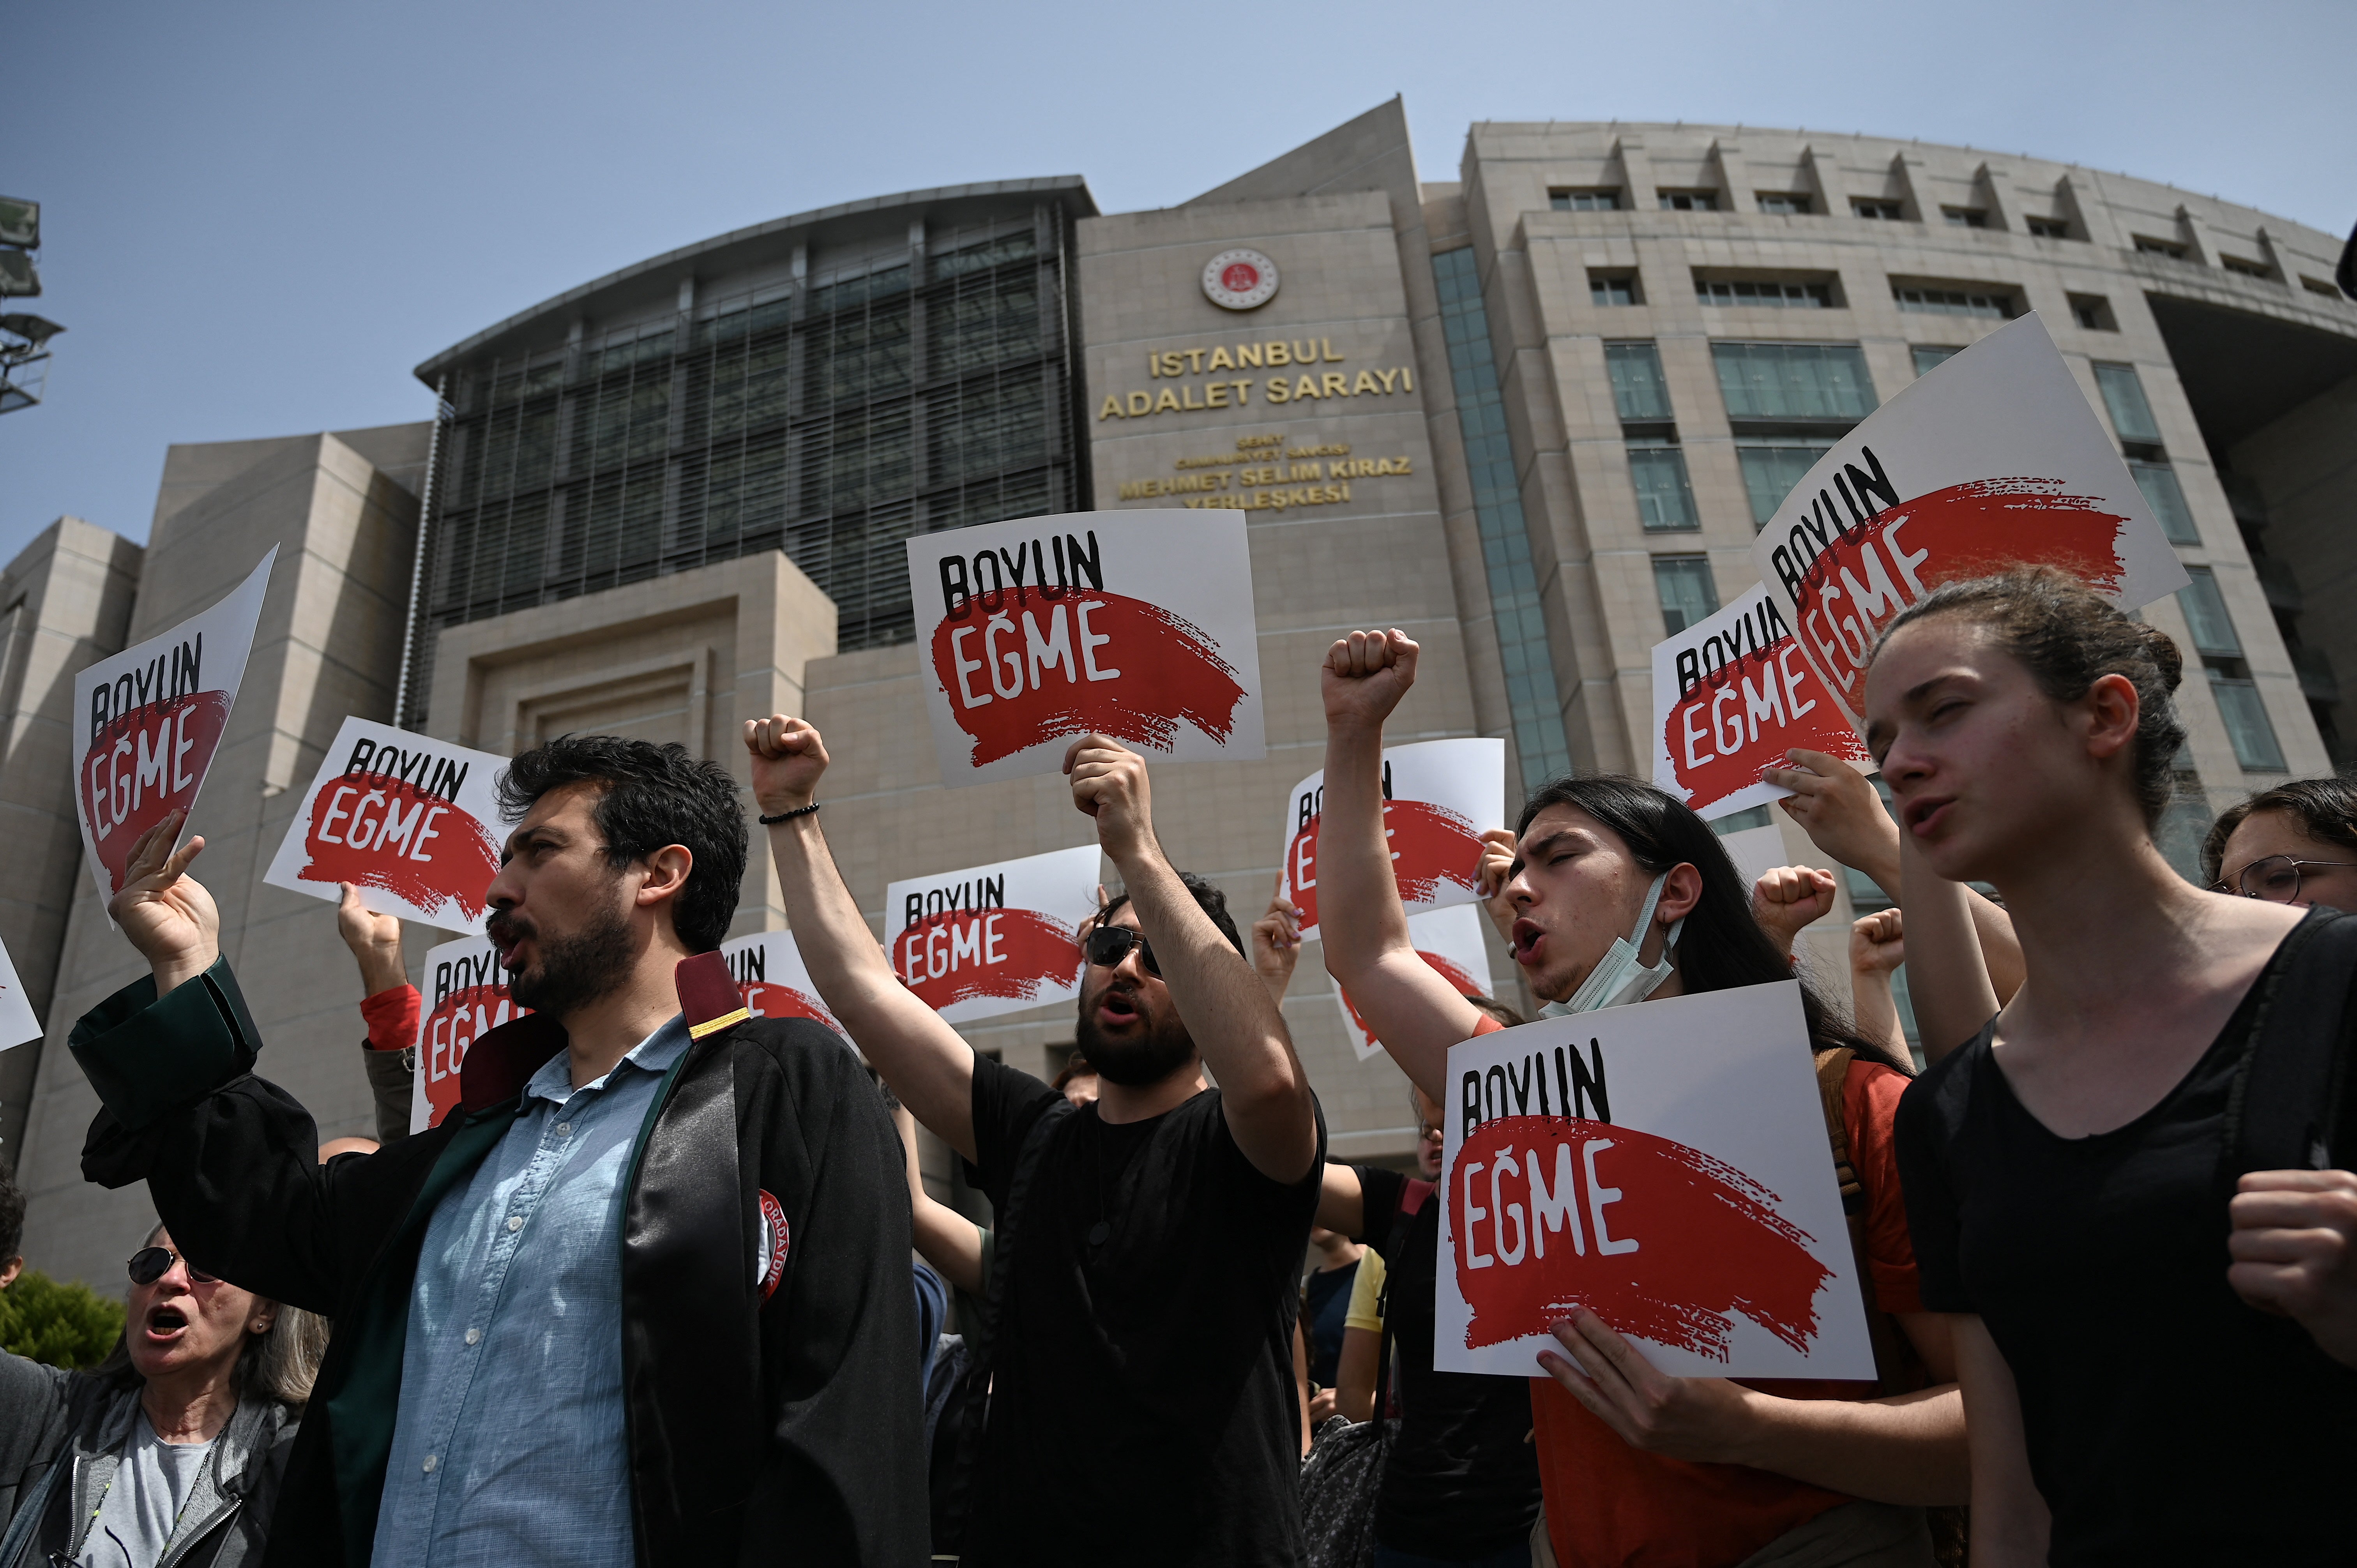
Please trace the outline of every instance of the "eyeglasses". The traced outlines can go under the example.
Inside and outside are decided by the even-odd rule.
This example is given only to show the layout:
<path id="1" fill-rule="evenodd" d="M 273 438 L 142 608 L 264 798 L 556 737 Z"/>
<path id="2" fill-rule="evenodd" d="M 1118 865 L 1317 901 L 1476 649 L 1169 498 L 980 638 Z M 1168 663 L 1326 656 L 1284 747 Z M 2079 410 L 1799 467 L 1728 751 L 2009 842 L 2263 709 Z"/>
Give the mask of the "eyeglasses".
<path id="1" fill-rule="evenodd" d="M 175 1251 L 158 1246 L 150 1246 L 136 1252 L 128 1260 L 127 1272 L 132 1283 L 143 1286 L 153 1284 L 169 1272 L 175 1262 L 185 1261 Z M 219 1283 L 219 1277 L 198 1269 L 191 1262 L 186 1271 L 191 1283 L 205 1284 Z"/>
<path id="2" fill-rule="evenodd" d="M 1134 949 L 1137 952 L 1142 969 L 1146 974 L 1159 978 L 1161 972 L 1149 943 L 1141 932 L 1132 928 L 1117 926 L 1099 926 L 1089 933 L 1085 952 L 1090 964 L 1109 968 L 1118 967 Z"/>
<path id="3" fill-rule="evenodd" d="M 2212 891 L 2279 903 L 2290 903 L 2298 900 L 2305 868 L 2312 867 L 2349 867 L 2357 863 L 2327 862 L 2298 859 L 2287 855 L 2274 855 L 2253 861 L 2240 870 L 2233 877 L 2212 885 Z"/>
<path id="4" fill-rule="evenodd" d="M 1428 1140 L 1442 1140 L 1444 1136 L 1444 1129 L 1427 1122 L 1419 1115 L 1416 1121 L 1416 1131 L 1419 1143 Z"/>

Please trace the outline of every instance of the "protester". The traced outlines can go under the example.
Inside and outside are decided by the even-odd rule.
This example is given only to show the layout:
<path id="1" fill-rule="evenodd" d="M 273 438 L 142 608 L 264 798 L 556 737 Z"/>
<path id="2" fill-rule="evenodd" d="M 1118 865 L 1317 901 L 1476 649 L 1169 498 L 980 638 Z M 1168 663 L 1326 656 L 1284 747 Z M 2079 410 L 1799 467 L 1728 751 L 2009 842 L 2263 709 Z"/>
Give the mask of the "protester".
<path id="1" fill-rule="evenodd" d="M 1813 1047 L 1831 1076 L 1849 1161 L 1864 1186 L 1864 1271 L 1876 1309 L 1895 1318 L 1919 1368 L 1890 1367 L 1885 1398 L 1858 1399 L 1855 1383 L 1747 1383 L 1662 1375 L 1632 1346 L 1584 1309 L 1554 1329 L 1564 1354 L 1545 1353 L 1531 1392 L 1553 1553 L 1568 1565 L 1640 1561 L 1734 1564 L 1773 1545 L 1777 1563 L 1929 1563 L 1932 1547 L 1920 1505 L 1961 1502 L 1967 1486 L 1963 1413 L 1943 1322 L 1920 1309 L 1889 1131 L 1905 1076 L 1905 1060 L 1849 1033 L 1802 980 L 1802 1000 Z M 1558 779 L 1533 795 L 1517 827 L 1517 859 L 1503 891 L 1517 910 L 1512 946 L 1530 989 L 1551 1003 L 1571 998 L 1618 942 L 1636 941 L 1635 967 L 1605 1004 L 1785 980 L 1792 968 L 1752 917 L 1748 890 L 1714 832 L 1675 798 L 1631 779 Z M 1415 954 L 1391 873 L 1379 797 L 1383 722 L 1413 684 L 1418 647 L 1396 630 L 1353 634 L 1334 643 L 1320 676 L 1329 725 L 1319 859 L 1322 938 L 1327 964 L 1408 1077 L 1437 1101 L 1450 1045 L 1499 1026 Z"/>
<path id="2" fill-rule="evenodd" d="M 1155 840 L 1144 759 L 1100 735 L 1076 741 L 1065 758 L 1075 806 L 1088 815 L 1124 883 L 1088 934 L 1077 1024 L 1079 1046 L 1102 1076 L 1096 1104 L 1073 1112 L 1050 1086 L 981 1056 L 896 978 L 828 852 L 816 809 L 828 754 L 814 728 L 782 715 L 746 725 L 756 800 L 768 818 L 790 923 L 824 1002 L 918 1119 L 976 1165 L 997 1214 L 992 1390 L 969 1522 L 957 1547 L 965 1564 L 1103 1563 L 1292 1565 L 1300 1552 L 1296 1484 L 1299 1429 L 1291 1356 L 1300 1259 L 1318 1197 L 1324 1121 L 1278 1012 L 1215 887 L 1173 869 Z M 1069 1466 L 1087 1465 L 1091 1484 L 1075 1491 Z M 1221 1087 L 1199 1087 L 1207 1064 Z"/>
<path id="3" fill-rule="evenodd" d="M 125 1331 L 108 1358 L 91 1372 L 70 1371 L 5 1354 L 0 1360 L 0 1568 L 83 1565 L 91 1568 L 245 1568 L 263 1560 L 288 1460 L 327 1340 L 320 1319 L 254 1294 L 189 1264 L 160 1225 L 130 1258 Z"/>
<path id="4" fill-rule="evenodd" d="M 362 989 L 361 1009 L 366 1027 L 362 1047 L 364 1067 L 371 1087 L 377 1145 L 395 1143 L 409 1134 L 421 1002 L 417 989 L 409 983 L 403 956 L 400 918 L 368 910 L 353 883 L 339 883 L 338 931 L 358 963 Z"/>
<path id="5" fill-rule="evenodd" d="M 0 1169 L 0 1291 L 5 1291 L 16 1279 L 23 1268 L 22 1240 L 26 1204 L 25 1196 L 14 1182 L 11 1173 Z"/>
<path id="6" fill-rule="evenodd" d="M 2204 873 L 2215 891 L 2308 907 L 2319 905 L 2357 913 L 2357 782 L 2334 777 L 2291 781 L 2259 792 L 2221 813 L 2208 833 L 2202 851 Z"/>
<path id="7" fill-rule="evenodd" d="M 535 1012 L 477 1037 L 466 1056 L 460 1102 L 440 1125 L 377 1154 L 315 1164 L 312 1118 L 284 1091 L 252 1074 L 260 1045 L 218 940 L 211 897 L 185 873 L 204 842 L 169 853 L 182 822 L 175 812 L 140 841 L 111 913 L 155 972 L 83 1016 L 70 1040 L 103 1105 L 86 1144 L 84 1174 L 113 1187 L 145 1177 L 164 1218 L 208 1268 L 337 1320 L 317 1407 L 290 1461 L 275 1545 L 283 1562 L 706 1564 L 791 1541 L 795 1556 L 829 1563 L 910 1563 L 924 1557 L 920 1402 L 906 1197 L 889 1119 L 854 1053 L 807 1019 L 750 1019 L 718 949 L 737 906 L 747 843 L 740 805 L 727 772 L 674 745 L 565 736 L 517 757 L 500 782 L 512 830 L 485 899 L 513 998 Z"/>
<path id="8" fill-rule="evenodd" d="M 1282 1003 L 1297 963 L 1302 940 L 1299 924 L 1303 912 L 1281 896 L 1282 877 L 1279 891 L 1250 929 L 1252 961 L 1276 1003 Z"/>
<path id="9" fill-rule="evenodd" d="M 968 1297 L 979 1299 L 986 1288 L 993 1242 L 993 1231 L 931 1197 L 924 1184 L 916 1144 L 917 1122 L 906 1107 L 895 1102 L 891 1113 L 905 1155 L 905 1170 L 912 1214 L 911 1227 L 914 1248 L 950 1285 Z"/>
<path id="10" fill-rule="evenodd" d="M 2153 843 L 2185 734 L 2171 700 L 2182 666 L 2172 642 L 2050 569 L 1944 585 L 1895 618 L 1872 658 L 1866 685 L 1867 739 L 1894 793 L 1907 840 L 1910 929 L 1921 897 L 1972 878 L 1996 886 L 2019 936 L 2028 975 L 2000 1014 L 1908 1090 L 1900 1116 L 1900 1154 L 1927 1306 L 1950 1316 L 1971 1419 L 1975 1563 L 2181 1562 L 2300 1564 L 2347 1561 L 2357 1521 L 2357 1175 L 2319 1166 L 2347 1163 L 2349 1117 L 2291 1067 L 2343 1053 L 2357 920 L 2200 891 L 2177 875 Z"/>
<path id="11" fill-rule="evenodd" d="M 1893 1052 L 1904 1055 L 1908 1046 L 1898 1009 L 1893 976 L 1905 959 L 1902 912 L 1895 907 L 1861 917 L 1852 923 L 1848 950 L 1854 1020 L 1859 1034 Z"/>
<path id="12" fill-rule="evenodd" d="M 1375 1300 L 1351 1305 L 1356 1340 L 1342 1376 L 1336 1411 L 1358 1421 L 1382 1417 L 1375 1408 L 1385 1324 L 1396 1358 L 1390 1401 L 1399 1414 L 1399 1429 L 1386 1448 L 1374 1512 L 1374 1568 L 1422 1568 L 1435 1563 L 1513 1568 L 1528 1563 L 1530 1532 L 1540 1504 L 1540 1480 L 1533 1447 L 1530 1390 L 1523 1380 L 1434 1369 L 1440 1204 L 1436 1194 L 1442 1148 L 1440 1107 L 1413 1084 L 1410 1092 L 1417 1124 L 1418 1180 L 1376 1165 L 1328 1165 L 1320 1221 L 1366 1240 Z"/>
<path id="13" fill-rule="evenodd" d="M 1361 1243 L 1340 1231 L 1314 1226 L 1309 1234 L 1313 1262 L 1303 1287 L 1302 1314 L 1309 1346 L 1308 1376 L 1318 1388 L 1331 1388 L 1335 1382 L 1344 1326 L 1353 1282 L 1364 1250 Z"/>

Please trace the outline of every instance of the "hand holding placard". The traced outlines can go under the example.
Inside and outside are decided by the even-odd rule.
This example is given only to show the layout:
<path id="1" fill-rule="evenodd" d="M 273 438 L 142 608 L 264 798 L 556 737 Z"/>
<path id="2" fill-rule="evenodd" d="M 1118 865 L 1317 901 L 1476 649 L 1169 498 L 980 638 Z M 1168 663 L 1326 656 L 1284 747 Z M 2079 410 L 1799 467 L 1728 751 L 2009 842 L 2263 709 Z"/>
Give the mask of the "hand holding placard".
<path id="1" fill-rule="evenodd" d="M 1074 743 L 1066 752 L 1063 771 L 1070 777 L 1075 808 L 1095 819 L 1100 843 L 1117 867 L 1128 867 L 1143 854 L 1157 850 L 1150 818 L 1150 786 L 1144 758 L 1104 735 L 1091 735 Z"/>
<path id="2" fill-rule="evenodd" d="M 126 939 L 151 963 L 159 996 L 205 972 L 219 955 L 220 914 L 209 890 L 185 873 L 206 843 L 199 835 L 175 851 L 173 845 L 188 814 L 184 809 L 176 809 L 149 827 L 134 844 L 125 864 L 124 886 L 109 902 L 109 913 Z"/>

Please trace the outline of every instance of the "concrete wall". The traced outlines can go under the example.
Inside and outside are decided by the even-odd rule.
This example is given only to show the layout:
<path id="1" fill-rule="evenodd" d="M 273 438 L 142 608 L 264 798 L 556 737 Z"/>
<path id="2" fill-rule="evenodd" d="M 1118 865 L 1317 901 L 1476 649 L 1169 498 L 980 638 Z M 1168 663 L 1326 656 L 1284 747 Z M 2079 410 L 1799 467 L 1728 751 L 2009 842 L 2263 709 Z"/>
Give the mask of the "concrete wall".
<path id="1" fill-rule="evenodd" d="M 2344 607 L 2357 601 L 2357 378 L 2350 378 L 2302 404 L 2237 445 L 2230 455 L 2235 471 L 2256 485 L 2267 512 L 2266 547 L 2293 564 L 2306 608 L 2299 624 L 2304 640 L 2324 650 L 2341 683 L 2337 722 L 2344 742 L 2357 734 L 2357 620 Z"/>
<path id="2" fill-rule="evenodd" d="M 86 879 L 73 800 L 70 727 L 73 677 L 81 669 L 124 646 L 143 553 L 139 545 L 75 517 L 62 517 L 34 540 L 0 575 L 0 841 L 10 844 L 10 875 L 0 889 L 0 935 L 37 1016 L 47 1023 L 73 898 Z M 15 1167 L 43 1047 L 38 1039 L 0 1054 L 0 1168 Z"/>
<path id="3" fill-rule="evenodd" d="M 156 634 L 219 599 L 275 543 L 280 550 L 238 702 L 189 828 L 208 840 L 193 873 L 217 894 L 224 951 L 235 967 L 266 1045 L 260 1069 L 312 1109 L 323 1137 L 367 1133 L 372 1125 L 368 1086 L 355 1050 L 361 1036 L 357 972 L 335 932 L 332 905 L 259 883 L 343 717 L 391 714 L 418 503 L 414 495 L 337 435 L 319 435 L 217 446 L 174 447 L 169 454 L 136 607 L 123 639 L 128 644 Z M 19 1174 L 29 1198 L 25 1251 L 30 1265 L 109 1291 L 152 1210 L 144 1185 L 111 1193 L 81 1182 L 78 1156 L 96 1101 L 62 1041 L 79 1015 L 145 970 L 110 924 L 87 874 L 79 874 Z M 427 425 L 356 433 L 384 461 L 414 469 L 423 462 Z"/>

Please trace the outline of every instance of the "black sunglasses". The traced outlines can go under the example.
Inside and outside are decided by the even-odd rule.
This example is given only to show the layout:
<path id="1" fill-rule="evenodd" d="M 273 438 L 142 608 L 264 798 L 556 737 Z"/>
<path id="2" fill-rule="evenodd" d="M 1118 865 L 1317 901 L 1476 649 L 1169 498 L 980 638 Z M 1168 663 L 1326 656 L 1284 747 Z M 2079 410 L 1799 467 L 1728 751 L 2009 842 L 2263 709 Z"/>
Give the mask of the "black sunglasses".
<path id="1" fill-rule="evenodd" d="M 127 1271 L 132 1283 L 144 1286 L 152 1284 L 168 1273 L 176 1261 L 181 1261 L 181 1255 L 169 1249 L 152 1245 L 136 1251 L 128 1261 Z M 219 1283 L 219 1277 L 199 1270 L 190 1263 L 187 1271 L 189 1281 L 197 1284 Z"/>
<path id="2" fill-rule="evenodd" d="M 1087 940 L 1086 956 L 1089 962 L 1101 967 L 1113 968 L 1119 966 L 1133 950 L 1137 952 L 1142 969 L 1147 974 L 1159 979 L 1161 972 L 1149 943 L 1141 932 L 1132 928 L 1117 926 L 1099 926 L 1092 930 Z"/>

